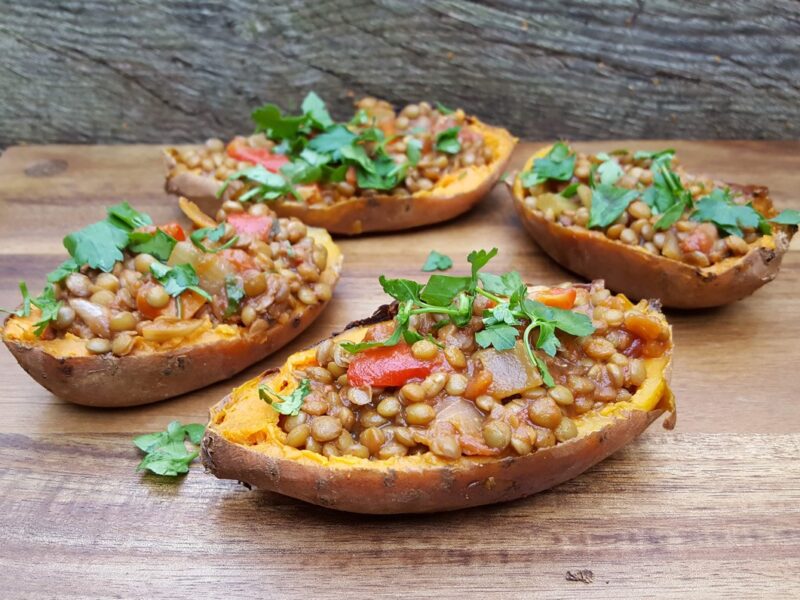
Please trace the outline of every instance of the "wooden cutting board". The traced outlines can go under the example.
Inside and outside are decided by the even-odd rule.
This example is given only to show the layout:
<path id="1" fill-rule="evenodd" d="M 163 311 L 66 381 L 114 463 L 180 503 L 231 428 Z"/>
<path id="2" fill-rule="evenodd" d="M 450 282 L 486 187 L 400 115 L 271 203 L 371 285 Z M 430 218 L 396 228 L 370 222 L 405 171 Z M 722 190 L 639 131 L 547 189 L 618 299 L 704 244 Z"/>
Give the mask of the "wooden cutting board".
<path id="1" fill-rule="evenodd" d="M 800 359 L 796 342 L 800 329 L 800 245 L 795 241 L 777 280 L 744 301 L 716 310 L 670 313 L 676 342 L 673 382 L 679 408 L 678 427 L 671 433 L 654 424 L 641 438 L 584 475 L 553 490 L 518 502 L 440 515 L 409 517 L 368 517 L 337 513 L 207 476 L 197 463 L 186 478 L 168 481 L 134 472 L 139 456 L 130 439 L 136 434 L 163 429 L 170 420 L 205 422 L 207 408 L 230 389 L 303 346 L 368 313 L 384 299 L 377 281 L 378 274 L 422 278 L 420 267 L 431 248 L 451 255 L 462 272 L 470 249 L 499 247 L 493 270 L 517 269 L 527 281 L 555 283 L 571 277 L 540 252 L 517 222 L 505 189 L 497 189 L 469 214 L 444 225 L 412 232 L 340 240 L 346 258 L 344 275 L 324 316 L 290 347 L 230 381 L 156 405 L 124 410 L 90 410 L 61 402 L 32 381 L 4 349 L 0 351 L 0 586 L 2 597 L 234 597 L 319 598 L 330 596 L 374 598 L 396 593 L 408 598 L 478 597 L 483 598 L 637 598 L 659 596 L 799 597 L 800 589 Z M 18 304 L 17 280 L 24 278 L 38 292 L 44 275 L 65 257 L 61 237 L 104 216 L 104 206 L 127 199 L 159 221 L 180 217 L 174 200 L 164 194 L 158 146 L 35 146 L 9 148 L 0 158 L 0 307 Z M 587 149 L 676 147 L 688 167 L 731 181 L 769 184 L 778 206 L 800 208 L 800 142 L 628 142 L 579 144 Z M 516 167 L 537 145 L 527 142 L 516 151 Z"/>

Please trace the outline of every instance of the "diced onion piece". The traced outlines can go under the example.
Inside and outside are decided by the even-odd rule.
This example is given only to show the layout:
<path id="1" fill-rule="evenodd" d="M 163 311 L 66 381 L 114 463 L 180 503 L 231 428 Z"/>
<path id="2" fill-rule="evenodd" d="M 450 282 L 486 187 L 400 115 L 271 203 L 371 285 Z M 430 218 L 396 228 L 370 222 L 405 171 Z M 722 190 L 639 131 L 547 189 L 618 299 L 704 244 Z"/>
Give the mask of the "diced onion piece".
<path id="1" fill-rule="evenodd" d="M 542 382 L 541 376 L 528 359 L 525 349 L 521 341 L 518 341 L 514 349 L 501 351 L 491 348 L 480 350 L 474 354 L 474 358 L 482 363 L 484 368 L 492 373 L 493 379 L 488 391 L 491 396 L 500 399 L 521 393 L 527 390 L 541 386 Z"/>
<path id="2" fill-rule="evenodd" d="M 97 336 L 106 338 L 110 338 L 110 322 L 111 314 L 108 308 L 84 299 L 74 298 L 69 300 L 70 306 L 74 309 L 76 313 L 92 331 Z"/>
<path id="3" fill-rule="evenodd" d="M 189 336 L 202 326 L 204 321 L 202 319 L 182 320 L 167 318 L 154 321 L 141 327 L 141 335 L 146 341 L 163 342 L 176 338 L 181 338 Z"/>

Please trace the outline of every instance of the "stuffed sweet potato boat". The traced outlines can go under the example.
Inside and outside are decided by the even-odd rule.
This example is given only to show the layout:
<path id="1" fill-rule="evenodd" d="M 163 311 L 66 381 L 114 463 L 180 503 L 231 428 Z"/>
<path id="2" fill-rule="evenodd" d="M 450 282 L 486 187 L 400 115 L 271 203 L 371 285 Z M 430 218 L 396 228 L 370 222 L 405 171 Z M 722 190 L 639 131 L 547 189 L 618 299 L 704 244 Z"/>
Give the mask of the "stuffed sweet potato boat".
<path id="1" fill-rule="evenodd" d="M 489 126 L 459 110 L 454 111 L 424 102 L 407 106 L 398 113 L 388 103 L 367 97 L 357 103 L 357 114 L 347 123 L 334 123 L 322 102 L 312 91 L 303 103 L 301 116 L 286 116 L 275 105 L 267 105 L 253 111 L 256 133 L 248 137 L 236 137 L 226 145 L 219 139 L 209 139 L 203 147 L 165 149 L 167 168 L 166 190 L 190 198 L 210 214 L 235 208 L 239 202 L 269 202 L 279 216 L 296 217 L 310 225 L 327 228 L 332 233 L 352 235 L 369 232 L 401 230 L 448 220 L 468 210 L 492 188 L 505 168 L 516 141 L 506 130 Z"/>
<path id="2" fill-rule="evenodd" d="M 499 276 L 475 274 L 470 277 L 433 276 L 425 287 L 409 280 L 382 280 L 385 290 L 398 300 L 364 321 L 353 323 L 342 333 L 291 356 L 280 369 L 270 371 L 236 389 L 212 409 L 201 452 L 204 464 L 216 475 L 334 509 L 365 513 L 407 513 L 451 510 L 525 497 L 573 478 L 630 442 L 664 411 L 675 412 L 668 384 L 672 351 L 671 329 L 654 303 L 631 304 L 624 296 L 613 296 L 599 282 L 558 287 L 526 287 L 515 272 Z M 475 252 L 473 266 L 492 254 Z"/>
<path id="3" fill-rule="evenodd" d="M 673 151 L 631 153 L 626 151 L 588 155 L 561 143 L 543 149 L 532 156 L 512 186 L 515 206 L 530 235 L 553 259 L 568 269 L 589 278 L 604 278 L 609 288 L 636 298 L 659 298 L 665 307 L 694 308 L 718 306 L 746 297 L 776 276 L 781 262 L 800 221 L 800 212 L 791 209 L 780 214 L 774 209 L 766 187 L 726 184 L 688 173 L 678 164 Z"/>
<path id="4" fill-rule="evenodd" d="M 197 207 L 184 199 L 180 202 L 197 227 L 189 236 L 177 222 L 154 227 L 151 218 L 124 203 L 108 209 L 108 218 L 67 236 L 63 242 L 72 256 L 47 277 L 48 283 L 41 295 L 32 299 L 22 283 L 24 305 L 7 319 L 0 335 L 21 366 L 37 381 L 55 395 L 75 403 L 94 406 L 117 407 L 149 403 L 190 391 L 229 377 L 286 344 L 318 316 L 330 298 L 340 272 L 342 256 L 325 231 L 307 227 L 297 219 L 279 219 L 264 205 L 254 205 L 249 212 L 231 213 L 222 224 L 201 213 Z"/>

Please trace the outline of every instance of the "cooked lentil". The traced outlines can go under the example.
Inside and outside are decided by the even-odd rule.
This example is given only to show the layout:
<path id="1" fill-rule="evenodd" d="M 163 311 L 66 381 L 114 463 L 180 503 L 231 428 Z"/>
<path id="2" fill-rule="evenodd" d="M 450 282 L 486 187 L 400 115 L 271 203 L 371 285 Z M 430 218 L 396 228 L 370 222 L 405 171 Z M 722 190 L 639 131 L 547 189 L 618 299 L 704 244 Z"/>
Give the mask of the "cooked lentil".
<path id="1" fill-rule="evenodd" d="M 567 285 L 564 289 L 574 288 L 576 295 L 572 310 L 593 317 L 597 328 L 591 336 L 575 337 L 559 331 L 561 346 L 554 357 L 541 353 L 556 384 L 547 389 L 538 376 L 511 387 L 506 380 L 519 381 L 516 373 L 490 372 L 487 352 L 499 352 L 492 349 L 481 349 L 475 342 L 475 334 L 483 328 L 482 319 L 472 319 L 466 327 L 435 327 L 436 317 L 416 319 L 416 328 L 435 351 L 424 345 L 402 346 L 401 350 L 411 359 L 428 365 L 430 373 L 411 377 L 402 384 L 371 388 L 369 392 L 338 382 L 344 368 L 332 359 L 343 356 L 340 344 L 327 339 L 316 348 L 315 363 L 293 373 L 295 377 L 309 379 L 311 389 L 298 416 L 281 416 L 279 421 L 289 445 L 326 454 L 320 443 L 339 438 L 335 445 L 341 453 L 373 460 L 430 452 L 449 461 L 464 456 L 519 456 L 569 441 L 579 433 L 574 419 L 612 403 L 631 399 L 647 377 L 646 359 L 662 356 L 668 349 L 670 333 L 667 323 L 645 301 L 631 307 L 620 297 L 612 295 L 598 283 L 583 285 Z M 368 339 L 389 335 L 384 324 L 371 326 Z M 455 338 L 461 341 L 458 353 L 453 351 Z M 536 293 L 548 294 L 550 288 L 536 288 Z M 302 415 L 313 420 L 310 431 Z M 330 377 L 321 376 L 322 369 L 329 371 Z M 480 392 L 469 396 L 469 387 Z M 299 426 L 307 427 L 299 433 L 294 433 Z M 444 345 L 443 351 L 430 339 Z M 321 404 L 320 398 L 332 399 Z"/>

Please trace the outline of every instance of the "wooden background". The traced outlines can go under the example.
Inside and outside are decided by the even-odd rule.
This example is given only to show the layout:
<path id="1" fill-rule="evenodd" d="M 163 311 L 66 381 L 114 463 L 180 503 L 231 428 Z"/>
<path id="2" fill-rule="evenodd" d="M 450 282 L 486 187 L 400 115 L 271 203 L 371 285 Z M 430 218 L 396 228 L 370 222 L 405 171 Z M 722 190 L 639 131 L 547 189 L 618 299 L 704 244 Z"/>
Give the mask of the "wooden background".
<path id="1" fill-rule="evenodd" d="M 800 133 L 800 4 L 795 0 L 738 0 L 707 2 L 684 0 L 491 0 L 296 0 L 277 2 L 238 0 L 191 2 L 76 0 L 65 2 L 0 0 L 0 147 L 21 143 L 89 142 L 94 143 L 199 141 L 208 136 L 250 131 L 249 110 L 269 99 L 293 110 L 308 89 L 315 89 L 345 117 L 354 95 L 379 95 L 397 104 L 433 98 L 509 127 L 518 136 L 533 139 L 568 137 L 573 139 L 646 138 L 727 139 L 795 139 Z"/>
<path id="2" fill-rule="evenodd" d="M 512 503 L 440 515 L 409 517 L 367 517 L 336 513 L 211 477 L 196 463 L 186 477 L 173 482 L 134 472 L 139 456 L 131 441 L 135 434 L 163 429 L 169 421 L 206 422 L 207 408 L 234 386 L 372 309 L 383 300 L 377 274 L 422 278 L 419 269 L 431 248 L 454 256 L 458 271 L 466 271 L 465 255 L 473 248 L 499 246 L 494 270 L 518 269 L 527 281 L 556 283 L 571 277 L 547 259 L 518 225 L 505 190 L 497 189 L 471 213 L 448 224 L 419 231 L 340 241 L 346 257 L 344 274 L 331 305 L 316 324 L 287 349 L 232 380 L 183 397 L 136 409 L 92 410 L 60 402 L 31 380 L 4 349 L 0 352 L 0 597 L 7 598 L 165 597 L 374 598 L 398 595 L 409 598 L 626 598 L 675 597 L 800 598 L 800 373 L 796 341 L 800 330 L 800 245 L 795 241 L 777 280 L 746 300 L 721 309 L 670 313 L 676 342 L 673 382 L 679 408 L 678 427 L 669 433 L 656 424 L 638 440 L 582 476 L 546 493 Z M 179 216 L 174 200 L 163 195 L 159 148 L 147 145 L 112 147 L 39 146 L 10 148 L 0 159 L 0 307 L 18 303 L 17 281 L 25 277 L 37 293 L 44 275 L 64 258 L 61 236 L 102 216 L 104 206 L 126 198 L 161 221 Z M 732 180 L 770 184 L 779 205 L 800 207 L 800 142 L 676 143 L 686 165 Z M 567 581 L 567 572 L 591 570 L 594 582 Z M 517 166 L 535 146 L 525 143 L 514 158 Z M 608 150 L 618 145 L 593 143 L 582 147 Z"/>

